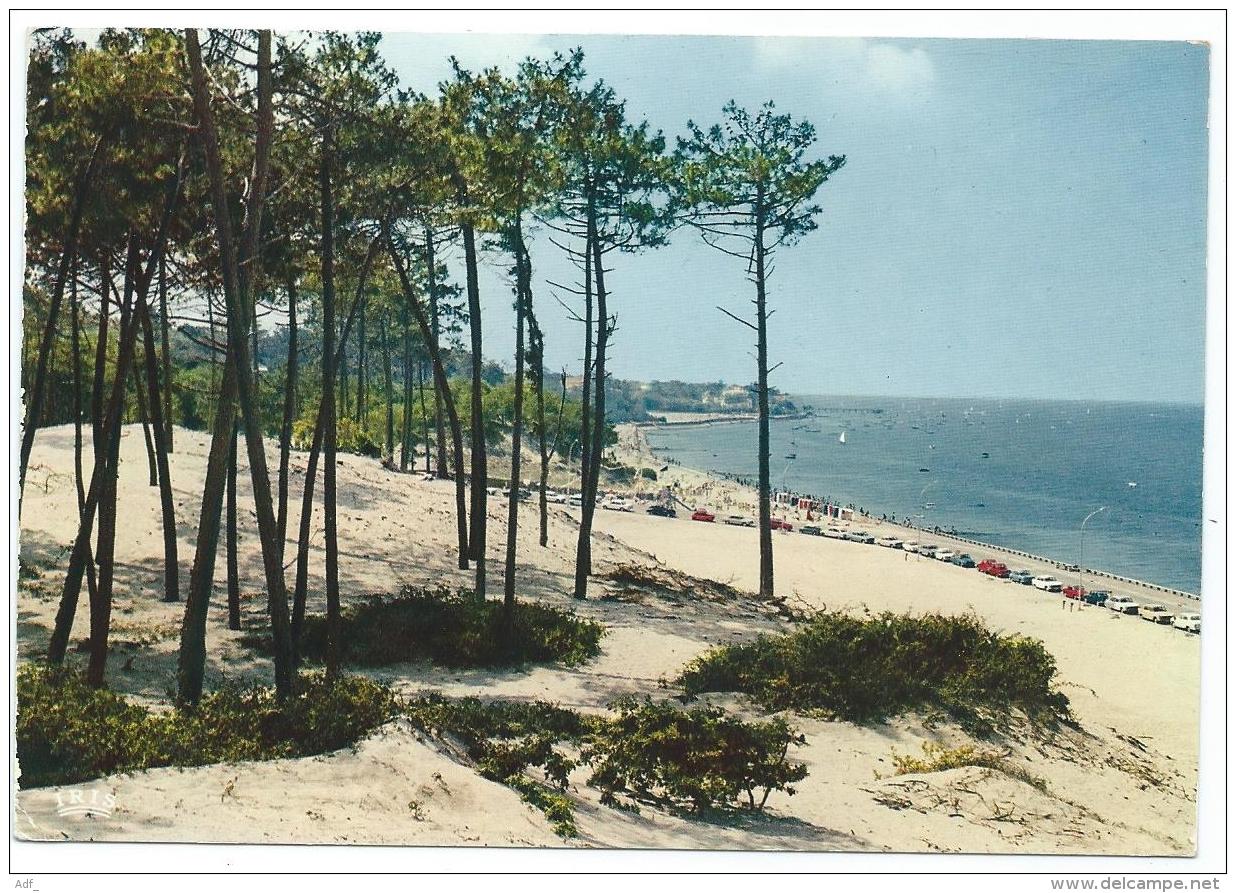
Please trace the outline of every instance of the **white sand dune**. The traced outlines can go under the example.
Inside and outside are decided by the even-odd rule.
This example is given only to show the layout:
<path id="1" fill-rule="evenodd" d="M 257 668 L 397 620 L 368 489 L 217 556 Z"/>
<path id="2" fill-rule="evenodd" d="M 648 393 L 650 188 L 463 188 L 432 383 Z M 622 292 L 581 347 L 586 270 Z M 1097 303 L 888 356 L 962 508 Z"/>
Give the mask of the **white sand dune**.
<path id="1" fill-rule="evenodd" d="M 1014 772 L 972 766 L 920 775 L 894 775 L 893 754 L 920 755 L 925 741 L 954 747 L 969 740 L 949 723 L 931 726 L 913 715 L 871 727 L 790 716 L 809 742 L 795 754 L 811 771 L 794 796 L 773 794 L 767 816 L 738 815 L 720 824 L 645 807 L 639 815 L 603 808 L 583 769 L 571 778 L 580 838 L 565 842 L 511 790 L 483 779 L 450 750 L 400 723 L 391 723 L 352 749 L 313 758 L 142 772 L 56 789 L 21 790 L 16 807 L 18 834 L 35 839 L 575 846 L 1189 855 L 1195 846 L 1199 667 L 1198 638 L 1098 609 L 1063 611 L 1059 599 L 962 569 L 875 547 L 788 534 L 775 537 L 779 592 L 794 602 L 856 611 L 973 611 L 994 628 L 1041 638 L 1058 660 L 1062 684 L 1081 726 L 1048 739 L 1026 732 L 983 747 L 999 749 Z M 549 548 L 538 547 L 534 503 L 521 510 L 519 596 L 573 606 L 608 626 L 601 656 L 583 667 L 457 672 L 420 663 L 383 668 L 370 674 L 407 693 L 431 689 L 450 695 L 549 700 L 596 711 L 621 694 L 668 694 L 658 684 L 709 647 L 787 628 L 776 612 L 750 597 L 720 602 L 695 595 L 628 591 L 594 579 L 590 601 L 578 606 L 569 597 L 576 523 L 569 509 L 552 509 Z M 339 457 L 341 580 L 345 599 L 394 590 L 402 583 L 470 584 L 471 573 L 454 568 L 453 485 L 388 471 L 371 459 Z M 124 434 L 116 601 L 108 685 L 153 706 L 169 703 L 181 606 L 161 603 L 162 543 L 157 489 L 149 487 L 140 427 Z M 39 432 L 23 506 L 21 556 L 29 571 L 18 590 L 20 659 L 38 659 L 46 644 L 75 522 L 71 428 Z M 755 530 L 600 511 L 595 556 L 598 571 L 626 562 L 660 564 L 698 577 L 753 587 L 757 566 Z M 177 496 L 182 585 L 186 585 L 205 462 L 206 434 L 178 429 L 172 474 Z M 236 677 L 270 680 L 269 662 L 243 649 L 227 626 L 221 555 L 208 635 L 208 686 Z M 264 611 L 260 557 L 243 461 L 241 561 L 246 622 L 259 622 Z M 98 790 L 114 795 L 111 817 L 60 817 L 57 802 Z M 668 475 L 718 503 L 748 498 L 734 487 L 676 467 Z M 490 585 L 500 588 L 506 501 L 490 500 Z M 321 521 L 314 528 L 310 610 L 321 610 Z M 290 531 L 295 531 L 306 456 L 294 455 Z M 85 637 L 89 613 L 83 597 L 72 641 Z M 754 717 L 754 707 L 739 698 L 718 698 L 717 702 Z"/>

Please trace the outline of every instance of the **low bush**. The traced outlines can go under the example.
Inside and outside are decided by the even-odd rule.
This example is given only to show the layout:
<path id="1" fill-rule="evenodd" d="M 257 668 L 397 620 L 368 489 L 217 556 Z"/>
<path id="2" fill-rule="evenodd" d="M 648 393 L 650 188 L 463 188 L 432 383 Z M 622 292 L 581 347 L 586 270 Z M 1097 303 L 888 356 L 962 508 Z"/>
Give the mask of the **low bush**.
<path id="1" fill-rule="evenodd" d="M 942 710 L 974 734 L 987 735 L 1006 722 L 1015 707 L 1036 723 L 1050 725 L 1070 718 L 1067 696 L 1053 689 L 1055 661 L 1038 640 L 993 633 L 974 616 L 884 614 L 865 620 L 838 613 L 819 613 L 790 634 L 760 637 L 754 643 L 716 648 L 689 664 L 677 681 L 689 696 L 712 691 L 746 692 L 769 710 L 793 709 L 814 711 L 856 722 L 878 721 L 914 709 Z"/>
<path id="2" fill-rule="evenodd" d="M 409 703 L 405 709 L 413 723 L 431 734 L 448 734 L 462 744 L 482 775 L 516 790 L 524 801 L 543 812 L 558 834 L 565 838 L 576 836 L 571 800 L 559 792 L 567 787 L 569 774 L 578 762 L 561 749 L 563 745 L 579 744 L 587 732 L 590 722 L 577 713 L 542 701 L 528 703 L 484 702 L 476 698 L 451 699 L 431 695 Z M 549 785 L 540 784 L 524 774 L 531 767 L 544 772 Z"/>
<path id="3" fill-rule="evenodd" d="M 647 467 L 640 468 L 640 476 L 644 479 L 655 481 L 659 478 L 655 469 Z"/>
<path id="4" fill-rule="evenodd" d="M 762 810 L 772 790 L 784 790 L 793 796 L 793 783 L 807 777 L 806 765 L 787 759 L 790 744 L 805 744 L 805 739 L 778 717 L 769 722 L 748 723 L 729 716 L 720 708 L 706 707 L 684 710 L 672 704 L 629 698 L 614 703 L 617 716 L 598 724 L 581 757 L 595 769 L 588 783 L 602 789 L 604 803 L 615 804 L 618 792 L 640 800 L 690 807 L 698 812 L 732 805 L 745 795 L 748 809 Z"/>
<path id="5" fill-rule="evenodd" d="M 350 417 L 338 417 L 336 424 L 336 448 L 338 452 L 351 453 L 376 458 L 382 454 L 382 446 L 363 424 Z M 298 449 L 307 451 L 311 447 L 316 424 L 316 409 L 311 413 L 293 422 L 292 443 Z"/>
<path id="6" fill-rule="evenodd" d="M 285 703 L 278 703 L 271 688 L 228 686 L 206 695 L 196 707 L 155 714 L 108 690 L 91 688 L 75 671 L 27 665 L 19 670 L 17 680 L 18 708 L 16 735 L 22 788 L 73 783 L 109 774 L 166 766 L 192 766 L 213 763 L 305 756 L 332 751 L 356 742 L 393 715 L 396 703 L 390 691 L 364 678 L 345 677 L 329 684 L 321 675 L 303 677 L 301 692 Z"/>
<path id="7" fill-rule="evenodd" d="M 552 661 L 574 666 L 597 656 L 604 629 L 600 624 L 556 607 L 529 602 L 516 602 L 513 635 L 505 635 L 502 602 L 477 599 L 471 592 L 407 587 L 396 597 L 375 596 L 342 611 L 341 658 L 346 665 L 377 666 L 426 658 L 448 667 L 496 667 Z M 306 616 L 300 644 L 302 655 L 311 661 L 325 660 L 328 627 L 323 615 Z M 245 643 L 266 652 L 271 648 L 268 634 L 245 636 Z"/>

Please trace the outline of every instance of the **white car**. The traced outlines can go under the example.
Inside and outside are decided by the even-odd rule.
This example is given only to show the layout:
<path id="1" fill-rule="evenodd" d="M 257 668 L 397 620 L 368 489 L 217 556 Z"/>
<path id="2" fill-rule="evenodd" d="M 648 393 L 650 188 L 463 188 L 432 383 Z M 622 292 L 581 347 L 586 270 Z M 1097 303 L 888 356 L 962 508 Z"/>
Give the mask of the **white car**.
<path id="1" fill-rule="evenodd" d="M 853 542 L 868 544 L 875 544 L 875 538 L 870 534 L 864 531 L 858 530 L 853 530 L 846 533 L 846 539 Z"/>
<path id="2" fill-rule="evenodd" d="M 567 500 L 566 496 L 555 491 L 546 491 L 545 496 L 547 503 L 560 504 L 566 504 Z"/>
<path id="3" fill-rule="evenodd" d="M 845 539 L 847 536 L 847 532 L 840 528 L 829 526 L 824 531 L 824 536 L 829 538 L 840 539 Z"/>
<path id="4" fill-rule="evenodd" d="M 903 542 L 894 536 L 889 535 L 878 538 L 876 542 L 879 545 L 887 548 L 898 549 L 903 547 Z"/>
<path id="5" fill-rule="evenodd" d="M 934 553 L 933 557 L 941 561 L 949 562 L 958 554 L 949 549 L 940 549 Z"/>
<path id="6" fill-rule="evenodd" d="M 582 507 L 582 495 L 574 494 L 568 497 L 567 500 L 568 505 L 578 508 Z"/>
<path id="7" fill-rule="evenodd" d="M 611 511 L 628 512 L 633 512 L 633 503 L 623 497 L 611 496 L 601 501 L 601 507 Z"/>
<path id="8" fill-rule="evenodd" d="M 940 546 L 933 544 L 922 544 L 917 549 L 918 553 L 926 557 L 931 558 L 935 557 L 936 553 Z"/>
<path id="9" fill-rule="evenodd" d="M 920 548 L 918 541 L 908 541 L 901 544 L 904 551 L 912 553 L 917 553 Z"/>
<path id="10" fill-rule="evenodd" d="M 755 527 L 755 520 L 741 515 L 732 514 L 727 516 L 723 519 L 723 523 L 733 526 L 750 527 Z"/>
<path id="11" fill-rule="evenodd" d="M 1043 591 L 1057 593 L 1062 591 L 1063 587 L 1063 583 L 1051 576 L 1036 576 L 1031 581 L 1032 586 Z"/>
<path id="12" fill-rule="evenodd" d="M 1123 595 L 1117 595 L 1107 599 L 1105 606 L 1110 609 L 1123 614 L 1137 614 L 1139 609 L 1139 604 L 1129 596 Z"/>
<path id="13" fill-rule="evenodd" d="M 1139 616 L 1143 619 L 1158 624 L 1168 625 L 1174 623 L 1174 615 L 1170 613 L 1164 605 L 1160 604 L 1150 604 L 1146 605 L 1142 605 L 1139 610 Z"/>
<path id="14" fill-rule="evenodd" d="M 491 486 L 486 488 L 487 494 L 493 496 L 499 496 L 506 495 L 507 491 L 502 488 L 498 487 Z"/>
<path id="15" fill-rule="evenodd" d="M 1200 615 L 1195 613 L 1176 614 L 1173 624 L 1174 628 L 1187 632 L 1200 633 Z"/>

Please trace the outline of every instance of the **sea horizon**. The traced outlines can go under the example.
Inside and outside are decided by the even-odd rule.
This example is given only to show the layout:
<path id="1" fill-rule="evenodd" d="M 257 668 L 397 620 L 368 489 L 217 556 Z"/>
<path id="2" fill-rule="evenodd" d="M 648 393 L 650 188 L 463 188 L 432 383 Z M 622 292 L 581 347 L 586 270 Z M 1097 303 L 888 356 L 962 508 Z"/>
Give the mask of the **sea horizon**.
<path id="1" fill-rule="evenodd" d="M 1202 406 L 1188 403 L 1010 398 L 926 398 L 793 394 L 794 402 L 814 409 L 809 417 L 772 419 L 772 486 L 861 507 L 873 516 L 955 531 L 957 535 L 1196 594 L 1201 590 Z M 749 481 L 757 474 L 753 419 L 719 425 L 647 429 L 648 444 L 662 456 L 711 473 Z M 844 448 L 837 441 L 842 430 L 848 433 Z"/>

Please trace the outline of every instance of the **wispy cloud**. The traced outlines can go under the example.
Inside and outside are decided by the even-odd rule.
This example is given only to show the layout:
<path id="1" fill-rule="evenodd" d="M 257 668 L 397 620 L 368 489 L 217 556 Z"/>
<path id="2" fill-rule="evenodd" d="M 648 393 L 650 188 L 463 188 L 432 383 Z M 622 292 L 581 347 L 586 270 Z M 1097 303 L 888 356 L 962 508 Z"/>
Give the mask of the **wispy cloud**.
<path id="1" fill-rule="evenodd" d="M 903 95 L 928 90 L 936 80 L 935 63 L 926 49 L 896 42 L 851 38 L 761 37 L 756 39 L 755 60 L 758 67 L 768 73 L 782 75 L 792 71 L 843 87 Z"/>

